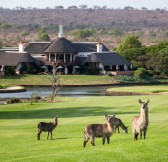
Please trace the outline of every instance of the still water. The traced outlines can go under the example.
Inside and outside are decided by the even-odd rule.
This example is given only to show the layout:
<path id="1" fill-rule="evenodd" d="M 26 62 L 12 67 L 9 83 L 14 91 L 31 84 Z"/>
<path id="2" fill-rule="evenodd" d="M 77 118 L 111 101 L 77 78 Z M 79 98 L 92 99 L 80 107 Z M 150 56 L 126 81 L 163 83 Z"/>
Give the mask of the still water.
<path id="1" fill-rule="evenodd" d="M 59 95 L 64 96 L 76 96 L 80 97 L 85 96 L 104 96 L 105 94 L 105 90 L 111 87 L 109 86 L 95 86 L 91 87 L 61 87 L 60 90 Z M 43 96 L 43 97 L 51 94 L 52 92 L 52 91 L 51 87 L 26 87 L 27 91 L 26 92 L 8 93 L 0 93 L 0 98 L 10 98 L 14 97 L 21 98 L 29 98 L 34 94 L 41 96 Z"/>

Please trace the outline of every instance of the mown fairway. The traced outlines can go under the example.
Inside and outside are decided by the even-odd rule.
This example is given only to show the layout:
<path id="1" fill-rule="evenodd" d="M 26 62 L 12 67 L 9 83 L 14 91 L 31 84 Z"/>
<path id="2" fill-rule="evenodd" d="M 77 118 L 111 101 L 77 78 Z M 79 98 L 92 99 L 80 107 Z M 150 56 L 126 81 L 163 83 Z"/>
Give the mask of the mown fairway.
<path id="1" fill-rule="evenodd" d="M 167 139 L 168 131 L 168 95 L 154 95 L 150 96 L 124 96 L 92 97 L 70 98 L 61 98 L 62 101 L 57 103 L 37 103 L 33 105 L 27 103 L 8 105 L 0 105 L 0 143 L 1 147 L 0 152 L 0 161 L 6 162 L 8 161 L 33 162 L 31 161 L 38 162 L 86 162 L 133 162 L 143 161 L 152 162 L 164 162 L 168 160 L 168 137 Z M 86 125 L 92 123 L 104 123 L 104 113 L 111 114 L 116 114 L 117 117 L 121 118 L 124 124 L 129 126 L 129 134 L 124 134 L 123 132 L 114 134 L 111 138 L 111 143 L 109 144 L 102 145 L 102 139 L 97 137 L 95 142 L 96 146 L 94 147 L 88 142 L 85 149 L 83 146 L 83 130 Z M 150 98 L 149 109 L 149 128 L 147 132 L 147 139 L 143 140 L 133 141 L 130 122 L 133 117 L 134 116 L 139 114 L 140 105 L 138 102 L 139 97 L 143 102 Z M 47 133 L 42 133 L 41 140 L 37 142 L 37 123 L 40 121 L 44 121 L 48 122 L 53 120 L 51 117 L 55 115 L 60 115 L 58 127 L 54 130 L 53 135 L 54 140 L 46 140 Z"/>

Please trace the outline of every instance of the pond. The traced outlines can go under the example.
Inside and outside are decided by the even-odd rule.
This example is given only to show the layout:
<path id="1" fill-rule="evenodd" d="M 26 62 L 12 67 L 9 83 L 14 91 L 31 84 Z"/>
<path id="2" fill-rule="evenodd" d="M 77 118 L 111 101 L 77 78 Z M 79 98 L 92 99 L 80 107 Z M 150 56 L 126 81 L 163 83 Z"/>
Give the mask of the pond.
<path id="1" fill-rule="evenodd" d="M 91 87 L 61 87 L 60 90 L 59 95 L 64 96 L 74 96 L 78 97 L 87 96 L 105 96 L 105 90 L 111 87 L 112 86 L 95 86 Z M 27 91 L 25 92 L 7 93 L 0 93 L 0 98 L 10 98 L 14 97 L 21 98 L 29 98 L 33 95 L 31 94 L 36 94 L 43 97 L 51 94 L 52 92 L 52 91 L 51 87 L 26 87 Z"/>

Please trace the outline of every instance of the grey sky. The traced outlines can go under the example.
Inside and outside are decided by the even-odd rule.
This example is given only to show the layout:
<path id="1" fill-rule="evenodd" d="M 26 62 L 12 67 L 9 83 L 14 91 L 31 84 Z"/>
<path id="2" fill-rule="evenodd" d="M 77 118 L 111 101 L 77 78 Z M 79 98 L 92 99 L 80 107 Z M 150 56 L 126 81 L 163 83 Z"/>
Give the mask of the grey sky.
<path id="1" fill-rule="evenodd" d="M 94 5 L 101 6 L 106 6 L 109 8 L 122 8 L 126 6 L 130 6 L 136 8 L 138 8 L 145 7 L 149 9 L 153 9 L 160 8 L 160 9 L 167 8 L 168 6 L 168 0 L 0 0 L 0 7 L 7 8 L 14 8 L 17 6 L 26 8 L 28 7 L 45 8 L 47 7 L 54 8 L 54 6 L 58 6 L 61 5 L 65 7 L 63 8 L 67 8 L 68 6 L 72 6 L 74 5 L 78 7 L 80 6 L 78 5 L 86 5 L 89 7 L 93 7 Z"/>

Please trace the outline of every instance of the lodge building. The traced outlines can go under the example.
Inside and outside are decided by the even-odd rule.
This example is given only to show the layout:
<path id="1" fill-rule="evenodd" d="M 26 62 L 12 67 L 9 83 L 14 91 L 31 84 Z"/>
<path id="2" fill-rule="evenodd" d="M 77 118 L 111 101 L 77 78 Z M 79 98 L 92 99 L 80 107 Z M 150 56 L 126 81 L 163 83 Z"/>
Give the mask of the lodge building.
<path id="1" fill-rule="evenodd" d="M 128 71 L 131 69 L 132 65 L 130 62 L 120 55 L 113 51 L 110 51 L 103 43 L 97 42 L 72 42 L 64 37 L 63 29 L 63 25 L 61 23 L 59 26 L 59 32 L 57 37 L 54 41 L 50 42 L 29 42 L 24 48 L 24 45 L 21 41 L 19 44 L 19 51 L 0 51 L 0 67 L 5 66 L 5 67 L 12 66 L 16 67 L 17 72 L 23 65 L 34 66 L 35 64 L 41 68 L 46 72 L 51 72 L 52 68 L 51 64 L 53 61 L 56 62 L 58 67 L 60 67 L 63 74 L 74 74 L 79 71 L 81 66 L 93 66 L 96 68 L 100 69 L 101 72 L 105 73 L 108 71 Z M 15 59 L 15 65 L 13 62 Z"/>

